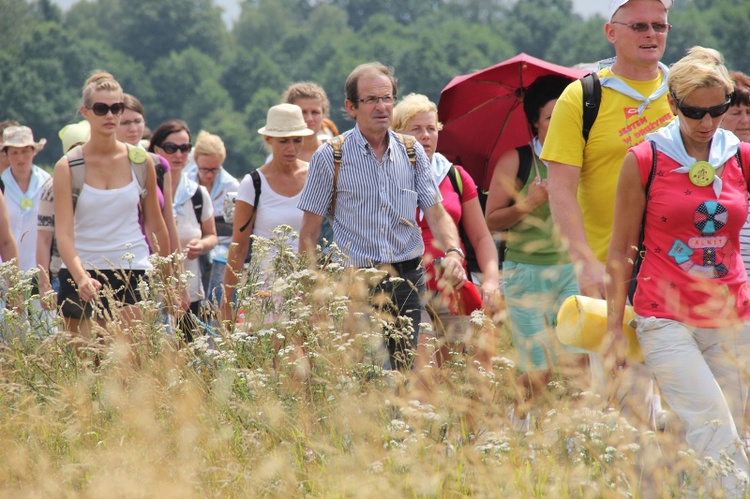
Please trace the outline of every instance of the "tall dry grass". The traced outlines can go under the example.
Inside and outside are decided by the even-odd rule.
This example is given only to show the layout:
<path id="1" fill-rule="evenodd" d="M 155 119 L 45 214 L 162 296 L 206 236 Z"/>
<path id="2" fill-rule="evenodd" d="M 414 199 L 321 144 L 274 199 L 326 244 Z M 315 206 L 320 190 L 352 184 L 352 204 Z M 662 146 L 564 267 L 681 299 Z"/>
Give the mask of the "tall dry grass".
<path id="1" fill-rule="evenodd" d="M 501 326 L 493 329 L 498 345 L 490 372 L 479 368 L 470 356 L 459 356 L 442 370 L 442 381 L 431 393 L 417 392 L 418 379 L 379 369 L 375 357 L 383 320 L 366 307 L 366 281 L 379 278 L 371 274 L 353 276 L 332 258 L 324 272 L 310 272 L 287 247 L 282 250 L 266 283 L 259 283 L 257 268 L 239 294 L 245 322 L 215 336 L 205 336 L 182 349 L 160 320 L 155 299 L 143 304 L 144 320 L 132 331 L 133 345 L 91 343 L 84 354 L 77 354 L 58 323 L 46 324 L 32 306 L 29 286 L 4 265 L 0 273 L 17 283 L 10 292 L 25 297 L 25 313 L 5 313 L 0 366 L 0 497 L 451 497 L 679 497 L 687 484 L 699 487 L 709 482 L 712 474 L 731 472 L 725 463 L 698 463 L 675 435 L 635 429 L 593 395 L 582 393 L 557 378 L 551 383 L 530 434 L 518 435 L 510 429 L 506 414 L 513 400 L 514 356 L 508 333 Z M 495 327 L 480 314 L 472 319 L 488 327 Z M 155 279 L 149 292 L 156 296 L 161 280 Z M 293 355 L 301 344 L 306 356 L 301 359 Z"/>

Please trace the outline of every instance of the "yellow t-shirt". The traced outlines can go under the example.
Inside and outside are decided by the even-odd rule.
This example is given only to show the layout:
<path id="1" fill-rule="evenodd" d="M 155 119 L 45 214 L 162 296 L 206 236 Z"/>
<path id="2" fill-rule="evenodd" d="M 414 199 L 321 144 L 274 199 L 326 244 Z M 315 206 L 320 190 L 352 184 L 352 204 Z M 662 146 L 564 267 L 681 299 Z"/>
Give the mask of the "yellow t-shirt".
<path id="1" fill-rule="evenodd" d="M 612 230 L 616 189 L 620 170 L 628 148 L 642 142 L 647 134 L 670 122 L 674 117 L 669 107 L 666 95 L 649 105 L 639 118 L 637 111 L 639 102 L 612 89 L 603 87 L 600 108 L 587 143 L 582 136 L 582 86 L 580 82 L 575 82 L 567 87 L 556 103 L 541 156 L 543 160 L 576 166 L 581 168 L 578 190 L 578 201 L 582 211 L 584 227 L 588 242 L 597 258 L 605 263 Z M 662 79 L 661 73 L 652 81 L 636 81 L 624 79 L 631 87 L 645 96 L 649 96 L 660 86 Z M 599 72 L 599 77 L 614 76 L 608 67 Z"/>

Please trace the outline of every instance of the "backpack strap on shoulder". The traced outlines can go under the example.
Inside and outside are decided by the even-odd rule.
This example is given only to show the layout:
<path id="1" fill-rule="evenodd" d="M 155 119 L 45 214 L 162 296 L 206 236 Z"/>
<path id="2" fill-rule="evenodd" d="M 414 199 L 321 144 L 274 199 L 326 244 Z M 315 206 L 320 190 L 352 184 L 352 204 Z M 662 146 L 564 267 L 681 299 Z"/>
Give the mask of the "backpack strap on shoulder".
<path id="1" fill-rule="evenodd" d="M 532 166 L 533 154 L 530 145 L 525 145 L 517 148 L 519 156 L 519 165 L 516 177 L 521 189 L 526 184 L 529 178 Z"/>
<path id="2" fill-rule="evenodd" d="M 67 152 L 66 157 L 68 161 L 71 177 L 71 191 L 74 210 L 85 180 L 85 161 L 83 155 L 82 146 L 78 145 Z"/>
<path id="3" fill-rule="evenodd" d="M 337 188 L 338 178 L 343 154 L 342 153 L 342 148 L 344 140 L 344 135 L 339 135 L 328 140 L 328 144 L 332 146 L 333 152 L 334 171 L 333 174 L 333 189 L 331 201 L 331 217 L 335 218 L 337 194 Z"/>
<path id="4" fill-rule="evenodd" d="M 745 175 L 744 165 L 742 161 L 742 148 L 738 147 L 736 154 L 736 157 L 738 165 L 743 176 L 744 179 Z"/>
<path id="5" fill-rule="evenodd" d="M 412 167 L 416 168 L 416 154 L 415 147 L 416 140 L 414 136 L 398 133 L 397 135 L 401 143 L 405 146 L 408 158 L 412 165 Z"/>
<path id="6" fill-rule="evenodd" d="M 583 120 L 582 133 L 584 141 L 588 141 L 590 132 L 597 117 L 601 101 L 601 85 L 597 72 L 592 72 L 581 78 L 583 90 Z"/>
<path id="7" fill-rule="evenodd" d="M 199 225 L 202 223 L 203 203 L 203 196 L 201 186 L 199 185 L 195 192 L 191 197 L 191 201 L 195 215 Z"/>
<path id="8" fill-rule="evenodd" d="M 645 227 L 647 216 L 647 208 L 650 195 L 650 190 L 657 171 L 657 148 L 655 142 L 650 142 L 652 155 L 651 167 L 647 181 L 644 187 L 644 201 L 643 212 L 640 229 L 638 243 L 638 251 L 634 260 L 632 276 L 629 284 L 627 296 L 632 304 L 634 297 L 638 282 L 637 279 L 641 265 L 646 254 L 645 239 Z"/>
<path id="9" fill-rule="evenodd" d="M 159 155 L 153 152 L 148 152 L 154 162 L 155 169 L 156 171 L 156 175 L 157 185 L 162 192 L 164 191 L 164 180 L 165 170 L 161 162 Z"/>
<path id="10" fill-rule="evenodd" d="M 147 161 L 148 153 L 144 153 L 142 149 L 126 144 L 129 161 L 130 159 L 131 168 L 136 178 L 140 191 L 140 197 L 143 201 L 147 194 L 146 183 Z"/>
<path id="11" fill-rule="evenodd" d="M 463 202 L 463 181 L 460 174 L 458 170 L 455 166 L 451 165 L 447 174 L 455 192 L 459 195 L 460 200 Z"/>
<path id="12" fill-rule="evenodd" d="M 249 174 L 252 180 L 254 189 L 254 198 L 253 213 L 246 223 L 240 228 L 240 232 L 244 232 L 248 226 L 254 225 L 254 221 L 257 214 L 258 207 L 260 199 L 261 189 L 261 181 L 259 173 L 257 170 L 252 170 Z"/>

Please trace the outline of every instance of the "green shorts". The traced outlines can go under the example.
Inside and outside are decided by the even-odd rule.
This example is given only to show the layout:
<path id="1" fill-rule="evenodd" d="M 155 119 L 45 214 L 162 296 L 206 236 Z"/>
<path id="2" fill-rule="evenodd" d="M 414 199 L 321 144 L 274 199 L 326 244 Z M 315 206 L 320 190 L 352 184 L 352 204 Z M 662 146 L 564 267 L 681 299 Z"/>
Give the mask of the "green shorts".
<path id="1" fill-rule="evenodd" d="M 558 341 L 555 332 L 557 313 L 563 301 L 569 296 L 579 294 L 578 288 L 572 264 L 548 265 L 537 265 L 503 261 L 504 289 L 508 314 L 514 345 L 518 353 L 518 369 L 523 372 L 548 370 L 557 364 L 557 356 L 561 354 L 572 354 L 587 353 L 585 350 L 564 345 Z"/>

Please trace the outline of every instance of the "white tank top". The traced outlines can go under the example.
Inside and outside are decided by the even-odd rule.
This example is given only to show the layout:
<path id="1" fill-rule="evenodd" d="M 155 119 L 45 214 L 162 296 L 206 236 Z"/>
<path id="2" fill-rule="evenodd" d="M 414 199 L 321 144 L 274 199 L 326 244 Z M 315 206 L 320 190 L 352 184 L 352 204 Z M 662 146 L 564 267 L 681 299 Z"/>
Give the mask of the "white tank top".
<path id="1" fill-rule="evenodd" d="M 114 270 L 126 269 L 141 270 L 150 269 L 149 249 L 139 223 L 139 211 L 140 189 L 134 173 L 131 182 L 124 187 L 106 190 L 98 189 L 84 183 L 76 204 L 74 219 L 74 232 L 76 249 L 85 269 Z"/>

